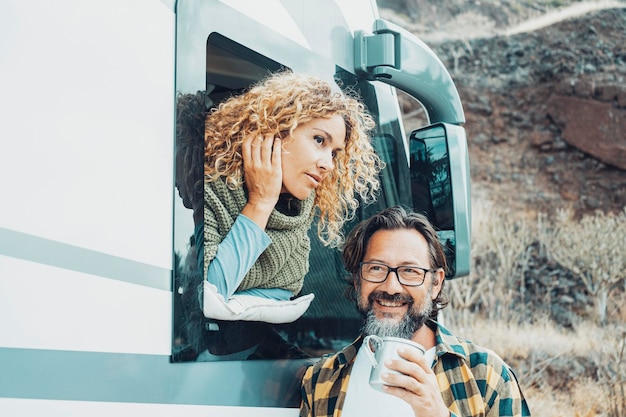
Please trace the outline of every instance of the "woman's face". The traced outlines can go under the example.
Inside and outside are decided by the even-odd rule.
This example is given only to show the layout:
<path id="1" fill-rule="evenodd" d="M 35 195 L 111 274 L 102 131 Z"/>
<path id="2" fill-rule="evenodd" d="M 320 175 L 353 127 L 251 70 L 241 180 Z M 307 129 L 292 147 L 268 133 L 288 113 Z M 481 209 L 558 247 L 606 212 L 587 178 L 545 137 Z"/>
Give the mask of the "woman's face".
<path id="1" fill-rule="evenodd" d="M 338 115 L 327 118 L 318 118 L 297 127 L 291 135 L 284 139 L 282 158 L 283 181 L 282 192 L 287 192 L 300 200 L 305 200 L 334 168 L 334 160 L 337 154 L 345 150 L 345 142 L 346 130 L 343 118 Z"/>

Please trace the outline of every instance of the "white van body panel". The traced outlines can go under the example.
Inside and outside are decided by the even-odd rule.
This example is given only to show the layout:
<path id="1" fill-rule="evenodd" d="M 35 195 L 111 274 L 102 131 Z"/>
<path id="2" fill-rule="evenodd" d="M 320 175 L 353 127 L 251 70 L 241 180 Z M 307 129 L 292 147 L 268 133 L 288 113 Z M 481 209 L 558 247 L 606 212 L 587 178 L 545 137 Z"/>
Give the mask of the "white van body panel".
<path id="1" fill-rule="evenodd" d="M 0 227 L 168 269 L 172 263 L 171 239 L 172 199 L 172 150 L 174 78 L 174 36 L 175 14 L 161 2 L 154 0 L 79 1 L 10 0 L 0 3 L 0 26 L 3 32 L 0 47 L 1 76 L 0 135 L 4 144 L 0 159 L 3 174 L 0 179 L 4 202 L 0 207 Z"/>
<path id="2" fill-rule="evenodd" d="M 48 400 L 29 400 L 0 398 L 0 408 L 4 416 L 35 416 L 58 417 L 96 417 L 127 416 L 138 417 L 142 416 L 157 417 L 183 416 L 188 417 L 223 416 L 244 417 L 289 417 L 298 416 L 298 410 L 293 408 L 257 407 L 238 407 L 185 405 L 179 404 L 152 404 L 108 402 L 95 402 Z"/>
<path id="3" fill-rule="evenodd" d="M 171 320 L 171 292 L 135 284 L 4 256 L 0 256 L 0 312 L 2 316 L 2 331 L 0 335 L 0 346 L 14 348 L 98 352 L 104 352 L 169 355 L 171 350 L 171 329 L 167 328 Z M 141 309 L 137 305 L 137 300 L 141 300 Z"/>

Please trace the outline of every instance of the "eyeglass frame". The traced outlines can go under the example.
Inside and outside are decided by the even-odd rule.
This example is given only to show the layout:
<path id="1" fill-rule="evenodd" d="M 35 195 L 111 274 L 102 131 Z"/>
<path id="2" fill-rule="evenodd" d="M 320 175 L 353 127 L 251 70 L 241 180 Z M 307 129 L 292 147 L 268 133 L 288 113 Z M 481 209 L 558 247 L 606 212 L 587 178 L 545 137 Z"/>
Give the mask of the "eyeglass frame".
<path id="1" fill-rule="evenodd" d="M 426 279 L 427 274 L 436 272 L 441 268 L 433 268 L 429 269 L 412 265 L 401 265 L 396 267 L 392 267 L 386 264 L 379 262 L 359 262 L 359 268 L 358 272 L 360 278 L 368 282 L 373 283 L 381 284 L 387 280 L 391 272 L 394 272 L 399 283 L 404 286 L 413 287 L 417 287 L 423 285 Z M 366 264 L 372 264 L 387 267 L 387 272 L 384 279 L 381 281 L 372 281 L 363 277 L 362 268 Z M 402 268 L 412 268 L 422 270 L 424 274 L 423 280 L 418 284 L 408 284 L 404 283 L 398 271 L 398 270 Z"/>

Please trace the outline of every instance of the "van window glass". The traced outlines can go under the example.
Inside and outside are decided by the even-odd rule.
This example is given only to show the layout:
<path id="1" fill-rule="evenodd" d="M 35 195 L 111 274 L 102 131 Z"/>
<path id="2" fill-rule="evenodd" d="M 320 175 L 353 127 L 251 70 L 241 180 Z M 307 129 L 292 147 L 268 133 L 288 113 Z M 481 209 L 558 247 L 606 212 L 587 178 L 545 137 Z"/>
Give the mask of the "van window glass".
<path id="1" fill-rule="evenodd" d="M 455 258 L 456 236 L 454 232 L 454 209 L 452 197 L 452 181 L 450 171 L 450 162 L 444 127 L 436 124 L 427 128 L 413 131 L 410 138 L 410 172 L 412 188 L 413 206 L 416 211 L 425 214 L 437 228 L 437 233 L 446 253 L 448 268 L 447 275 L 455 276 Z"/>
<path id="2" fill-rule="evenodd" d="M 202 286 L 202 259 L 197 258 L 196 246 L 203 244 L 195 241 L 194 230 L 176 227 L 175 234 L 189 237 L 189 250 L 177 252 L 174 282 L 174 326 L 172 360 L 176 362 L 263 359 L 280 359 L 316 357 L 327 352 L 333 352 L 351 342 L 358 334 L 362 320 L 356 310 L 354 301 L 347 297 L 349 286 L 339 250 L 324 247 L 317 238 L 317 225 L 315 221 L 308 233 L 311 241 L 310 268 L 305 278 L 302 294 L 315 293 L 315 298 L 303 316 L 293 323 L 277 325 L 259 322 L 241 321 L 222 321 L 204 318 L 199 297 Z M 195 210 L 194 221 L 197 226 L 203 222 L 201 209 L 197 210 L 203 203 L 203 120 L 192 117 L 193 129 L 178 122 L 183 120 L 184 103 L 194 102 L 202 105 L 192 111 L 206 112 L 230 96 L 240 92 L 269 73 L 287 68 L 281 64 L 217 33 L 211 33 L 206 42 L 206 90 L 178 96 L 176 173 L 178 193 L 186 208 Z M 392 96 L 377 94 L 377 86 L 339 68 L 335 68 L 335 73 L 326 75 L 330 81 L 334 79 L 339 87 L 358 94 L 378 124 L 372 138 L 374 147 L 387 165 L 381 175 L 382 188 L 378 201 L 369 205 L 361 205 L 355 218 L 345 225 L 344 235 L 359 221 L 390 205 L 412 205 L 408 162 L 401 124 L 396 116 L 383 114 L 397 108 L 398 104 L 386 102 Z M 196 133 L 188 137 L 183 133 L 191 130 Z"/>

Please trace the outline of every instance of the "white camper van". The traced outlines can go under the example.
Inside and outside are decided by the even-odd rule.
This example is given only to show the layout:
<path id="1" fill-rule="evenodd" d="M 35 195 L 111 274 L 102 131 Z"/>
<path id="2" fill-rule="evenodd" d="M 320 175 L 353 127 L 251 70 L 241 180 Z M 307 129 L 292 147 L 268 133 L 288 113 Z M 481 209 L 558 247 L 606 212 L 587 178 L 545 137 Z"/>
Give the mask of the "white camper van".
<path id="1" fill-rule="evenodd" d="M 239 91 L 273 71 L 284 69 L 316 75 L 337 85 L 355 87 L 378 124 L 372 143 L 387 165 L 380 178 L 384 187 L 376 204 L 362 207 L 355 222 L 381 209 L 398 203 L 426 213 L 437 227 L 450 263 L 449 279 L 466 275 L 469 270 L 469 176 L 463 112 L 457 91 L 445 67 L 426 45 L 406 31 L 379 18 L 375 0 L 3 0 L 0 4 L 0 227 L 0 416 L 186 415 L 297 416 L 299 379 L 305 367 L 323 353 L 351 342 L 358 332 L 359 319 L 352 304 L 341 296 L 345 281 L 338 252 L 314 243 L 304 290 L 317 296 L 302 318 L 282 326 L 265 323 L 221 323 L 203 318 L 192 309 L 183 279 L 193 228 L 192 212 L 184 205 L 175 187 L 176 101 L 181 94 L 204 94 L 207 109 L 227 95 Z M 412 132 L 404 131 L 396 88 L 422 103 L 426 115 L 424 127 Z M 221 350 L 225 340 L 235 341 Z"/>

